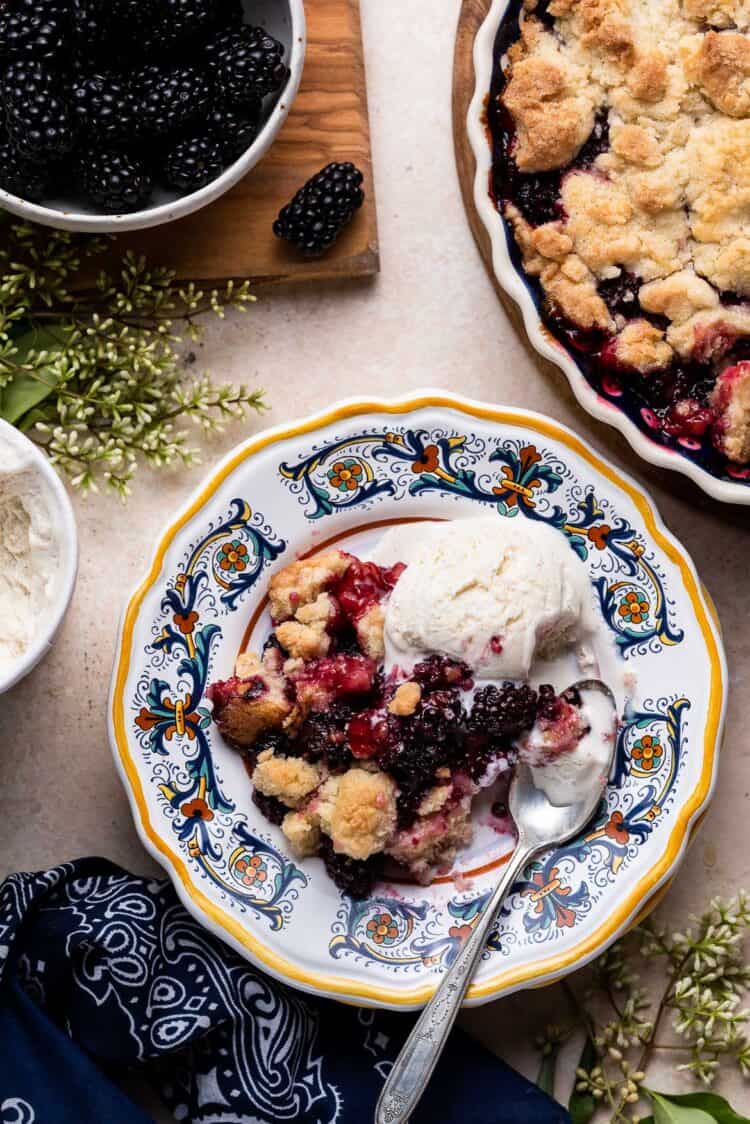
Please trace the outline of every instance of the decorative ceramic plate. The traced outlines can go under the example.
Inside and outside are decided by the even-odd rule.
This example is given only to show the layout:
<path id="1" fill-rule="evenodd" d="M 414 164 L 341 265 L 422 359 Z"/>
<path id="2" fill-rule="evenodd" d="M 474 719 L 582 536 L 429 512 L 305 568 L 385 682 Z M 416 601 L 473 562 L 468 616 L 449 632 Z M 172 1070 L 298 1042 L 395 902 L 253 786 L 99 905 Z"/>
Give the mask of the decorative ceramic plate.
<path id="1" fill-rule="evenodd" d="M 638 685 L 634 705 L 618 741 L 616 775 L 600 813 L 582 837 L 532 863 L 508 900 L 469 996 L 478 1003 L 530 984 L 554 979 L 593 957 L 627 928 L 672 875 L 711 792 L 723 717 L 726 675 L 721 640 L 692 564 L 637 486 L 592 452 L 571 432 L 539 415 L 428 393 L 396 402 L 347 401 L 325 414 L 253 438 L 229 454 L 161 535 L 148 573 L 129 601 L 121 627 L 110 698 L 110 729 L 113 748 L 143 843 L 168 870 L 186 907 L 213 932 L 274 975 L 306 990 L 377 1006 L 416 1007 L 429 997 L 484 903 L 512 844 L 510 837 L 482 831 L 457 864 L 465 879 L 440 878 L 431 886 L 382 884 L 373 898 L 357 903 L 338 893 L 318 858 L 298 862 L 289 857 L 283 836 L 256 810 L 244 765 L 213 728 L 206 684 L 229 675 L 242 646 L 262 642 L 270 626 L 264 600 L 269 575 L 301 553 L 336 543 L 359 551 L 386 527 L 405 521 L 495 512 L 498 518 L 539 520 L 559 529 L 587 567 L 600 611 Z"/>
<path id="2" fill-rule="evenodd" d="M 517 37 L 517 23 L 522 0 L 492 0 L 490 9 L 474 41 L 475 92 L 468 111 L 467 132 L 476 163 L 474 203 L 491 241 L 493 270 L 500 286 L 519 306 L 529 340 L 536 350 L 563 370 L 579 403 L 593 416 L 617 428 L 639 455 L 652 464 L 685 474 L 711 496 L 727 503 L 750 504 L 750 473 L 745 466 L 729 466 L 711 447 L 711 441 L 669 436 L 660 429 L 650 408 L 626 385 L 615 378 L 604 380 L 582 351 L 570 350 L 541 318 L 543 294 L 537 279 L 525 273 L 513 234 L 500 213 L 490 190 L 493 166 L 493 150 L 487 116 L 487 98 L 497 87 L 499 57 Z"/>

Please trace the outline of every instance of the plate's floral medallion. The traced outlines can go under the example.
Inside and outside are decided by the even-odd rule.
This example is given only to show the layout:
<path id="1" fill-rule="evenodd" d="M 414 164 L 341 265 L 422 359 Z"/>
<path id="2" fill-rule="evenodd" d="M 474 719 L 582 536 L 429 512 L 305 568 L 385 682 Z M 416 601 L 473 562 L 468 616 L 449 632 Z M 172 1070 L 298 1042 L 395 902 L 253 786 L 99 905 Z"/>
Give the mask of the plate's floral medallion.
<path id="1" fill-rule="evenodd" d="M 336 893 L 317 859 L 298 865 L 286 852 L 283 837 L 255 809 L 240 758 L 223 744 L 212 724 L 206 685 L 232 667 L 250 620 L 263 638 L 265 585 L 272 569 L 296 554 L 406 519 L 453 517 L 474 513 L 478 505 L 502 518 L 536 519 L 557 528 L 588 567 L 594 597 L 637 684 L 635 703 L 620 732 L 614 781 L 595 821 L 582 837 L 531 864 L 511 895 L 487 947 L 474 995 L 479 999 L 571 967 L 584 940 L 589 956 L 620 931 L 674 868 L 691 823 L 708 797 L 723 708 L 724 676 L 720 644 L 690 563 L 660 525 L 643 496 L 592 457 L 566 430 L 528 414 L 474 409 L 452 402 L 345 409 L 326 422 L 242 447 L 213 477 L 199 497 L 165 535 L 148 578 L 134 596 L 126 614 L 112 691 L 112 737 L 144 840 L 175 874 L 186 904 L 216 930 L 277 973 L 307 987 L 393 1005 L 414 1003 L 424 998 L 476 923 L 510 839 L 482 839 L 463 860 L 461 880 L 442 880 L 428 888 L 384 885 L 372 900 L 357 903 Z"/>

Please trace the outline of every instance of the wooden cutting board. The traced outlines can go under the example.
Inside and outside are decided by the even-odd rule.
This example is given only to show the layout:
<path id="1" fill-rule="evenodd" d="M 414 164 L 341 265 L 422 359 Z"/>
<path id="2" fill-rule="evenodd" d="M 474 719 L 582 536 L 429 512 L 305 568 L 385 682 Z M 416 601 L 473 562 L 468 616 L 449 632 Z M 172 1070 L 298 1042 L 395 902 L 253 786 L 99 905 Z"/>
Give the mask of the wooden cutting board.
<path id="1" fill-rule="evenodd" d="M 288 118 L 267 156 L 233 189 L 206 209 L 165 226 L 118 236 L 118 250 L 130 248 L 147 256 L 152 262 L 175 269 L 179 277 L 208 281 L 230 278 L 248 278 L 258 283 L 363 277 L 375 274 L 379 268 L 378 240 L 359 0 L 307 0 L 308 46 L 301 86 Z M 306 260 L 272 234 L 272 223 L 280 209 L 309 177 L 330 161 L 353 161 L 364 173 L 365 204 L 330 252 L 320 259 Z"/>
<path id="2" fill-rule="evenodd" d="M 492 0 L 462 0 L 457 32 L 454 56 L 452 106 L 454 147 L 458 174 L 464 205 L 472 232 L 487 270 L 505 307 L 518 327 L 521 323 L 520 314 L 514 304 L 497 284 L 491 258 L 491 241 L 474 203 L 474 182 L 476 166 L 466 127 L 467 117 L 475 86 L 473 55 L 474 42 L 478 31 L 491 8 Z"/>

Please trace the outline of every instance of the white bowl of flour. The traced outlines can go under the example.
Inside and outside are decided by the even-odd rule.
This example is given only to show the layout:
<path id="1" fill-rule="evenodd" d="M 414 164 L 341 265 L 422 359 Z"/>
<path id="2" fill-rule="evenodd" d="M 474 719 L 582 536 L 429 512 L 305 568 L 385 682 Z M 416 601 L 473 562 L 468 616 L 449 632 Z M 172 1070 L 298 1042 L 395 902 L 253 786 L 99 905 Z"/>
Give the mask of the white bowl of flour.
<path id="1" fill-rule="evenodd" d="M 77 531 L 72 507 L 64 486 L 42 452 L 15 428 L 0 418 L 0 693 L 6 691 L 33 669 L 49 649 L 70 603 L 76 578 L 78 555 Z"/>

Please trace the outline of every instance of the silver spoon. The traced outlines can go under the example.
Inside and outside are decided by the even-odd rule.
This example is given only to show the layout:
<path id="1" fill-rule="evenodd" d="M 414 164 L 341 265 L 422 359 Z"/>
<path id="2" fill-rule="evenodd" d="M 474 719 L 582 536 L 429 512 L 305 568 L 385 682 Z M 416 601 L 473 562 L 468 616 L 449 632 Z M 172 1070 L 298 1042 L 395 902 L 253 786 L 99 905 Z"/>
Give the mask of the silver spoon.
<path id="1" fill-rule="evenodd" d="M 579 692 L 583 708 L 589 695 L 589 713 L 595 713 L 595 695 L 604 696 L 612 712 L 594 724 L 582 740 L 581 749 L 586 738 L 610 738 L 611 750 L 607 767 L 600 770 L 593 769 L 585 774 L 585 789 L 577 794 L 575 805 L 554 806 L 543 791 L 535 786 L 530 766 L 519 762 L 510 787 L 508 805 L 518 832 L 517 846 L 472 933 L 462 946 L 454 962 L 443 978 L 434 996 L 425 1007 L 389 1073 L 376 1108 L 375 1124 L 406 1124 L 421 1098 L 444 1047 L 472 978 L 484 951 L 487 937 L 503 900 L 524 867 L 539 852 L 568 841 L 580 833 L 596 812 L 606 788 L 615 752 L 616 704 L 610 689 L 600 680 L 584 680 L 568 689 Z"/>

